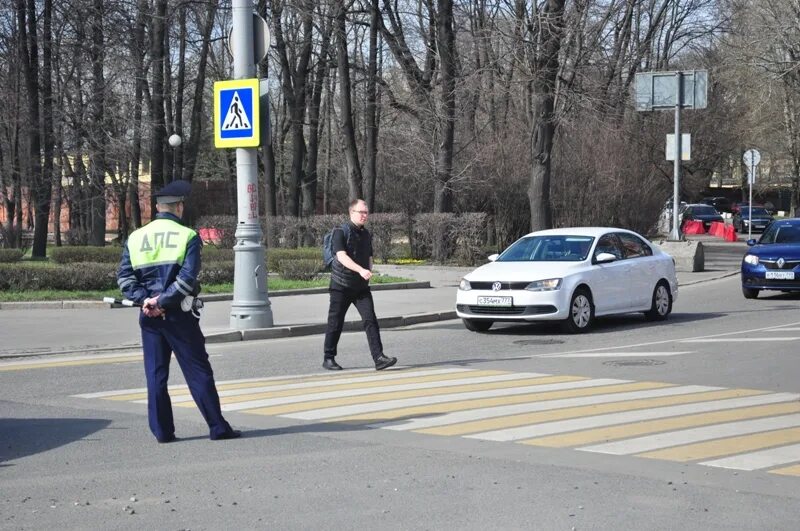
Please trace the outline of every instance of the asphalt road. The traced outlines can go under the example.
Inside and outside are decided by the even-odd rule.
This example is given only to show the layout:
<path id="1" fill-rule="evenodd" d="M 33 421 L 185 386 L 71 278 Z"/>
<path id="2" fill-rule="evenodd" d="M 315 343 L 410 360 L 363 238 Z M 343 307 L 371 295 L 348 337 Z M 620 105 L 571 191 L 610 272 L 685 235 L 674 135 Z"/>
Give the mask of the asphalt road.
<path id="1" fill-rule="evenodd" d="M 553 325 L 500 326 L 483 335 L 467 332 L 458 320 L 384 331 L 385 352 L 399 357 L 398 369 L 379 373 L 372 370 L 363 332 L 343 335 L 338 361 L 349 370 L 337 374 L 320 371 L 322 336 L 209 345 L 228 420 L 246 433 L 242 440 L 211 442 L 199 413 L 180 388 L 172 392 L 179 442 L 158 446 L 149 433 L 141 393 L 144 381 L 139 352 L 37 358 L 0 362 L 0 529 L 374 529 L 796 529 L 800 505 L 800 365 L 795 347 L 800 337 L 800 297 L 776 294 L 743 300 L 737 276 L 683 287 L 669 321 L 649 324 L 639 315 L 602 319 L 590 334 L 569 337 Z M 176 364 L 171 383 L 183 383 Z"/>

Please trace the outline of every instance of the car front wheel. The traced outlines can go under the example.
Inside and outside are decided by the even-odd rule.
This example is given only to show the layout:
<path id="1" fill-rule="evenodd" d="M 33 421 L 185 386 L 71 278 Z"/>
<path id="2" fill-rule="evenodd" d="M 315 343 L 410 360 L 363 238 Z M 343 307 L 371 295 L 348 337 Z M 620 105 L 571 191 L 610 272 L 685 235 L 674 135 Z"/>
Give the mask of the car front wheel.
<path id="1" fill-rule="evenodd" d="M 645 313 L 646 320 L 653 321 L 665 320 L 671 312 L 672 308 L 672 299 L 670 291 L 667 285 L 664 281 L 660 281 L 655 287 L 652 298 L 651 309 Z"/>
<path id="2" fill-rule="evenodd" d="M 758 297 L 759 291 L 758 289 L 754 289 L 750 288 L 742 287 L 742 291 L 744 298 L 749 299 L 755 299 Z"/>
<path id="3" fill-rule="evenodd" d="M 484 332 L 488 331 L 493 324 L 493 321 L 484 320 L 462 319 L 465 327 L 469 330 L 475 332 Z"/>
<path id="4" fill-rule="evenodd" d="M 571 333 L 582 333 L 587 331 L 593 323 L 594 319 L 594 308 L 591 293 L 585 288 L 578 288 L 573 294 L 570 303 L 569 314 L 563 324 L 564 331 Z"/>

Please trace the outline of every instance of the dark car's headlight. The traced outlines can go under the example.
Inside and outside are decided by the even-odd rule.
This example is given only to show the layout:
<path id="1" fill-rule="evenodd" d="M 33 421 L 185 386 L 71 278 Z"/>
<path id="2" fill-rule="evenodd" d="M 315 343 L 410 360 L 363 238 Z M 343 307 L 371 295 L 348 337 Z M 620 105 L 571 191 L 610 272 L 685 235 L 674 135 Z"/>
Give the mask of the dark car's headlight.
<path id="1" fill-rule="evenodd" d="M 472 290 L 471 285 L 469 281 L 465 279 L 460 280 L 459 289 L 461 290 L 465 290 L 463 291 Z"/>
<path id="2" fill-rule="evenodd" d="M 749 264 L 752 265 L 758 265 L 759 263 L 759 258 L 757 255 L 747 254 L 744 258 L 744 262 Z"/>
<path id="3" fill-rule="evenodd" d="M 559 290 L 562 280 L 561 278 L 555 278 L 549 279 L 536 281 L 532 282 L 525 287 L 526 290 L 531 291 L 548 291 Z"/>

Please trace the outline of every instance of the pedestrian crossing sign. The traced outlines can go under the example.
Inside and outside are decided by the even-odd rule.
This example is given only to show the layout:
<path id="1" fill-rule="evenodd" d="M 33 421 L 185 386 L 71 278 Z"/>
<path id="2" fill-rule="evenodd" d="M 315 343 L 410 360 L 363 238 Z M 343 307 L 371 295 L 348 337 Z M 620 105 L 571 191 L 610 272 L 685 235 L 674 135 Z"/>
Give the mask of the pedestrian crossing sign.
<path id="1" fill-rule="evenodd" d="M 214 96 L 215 148 L 235 148 L 256 147 L 260 145 L 259 102 L 259 79 L 240 79 L 214 82 Z"/>

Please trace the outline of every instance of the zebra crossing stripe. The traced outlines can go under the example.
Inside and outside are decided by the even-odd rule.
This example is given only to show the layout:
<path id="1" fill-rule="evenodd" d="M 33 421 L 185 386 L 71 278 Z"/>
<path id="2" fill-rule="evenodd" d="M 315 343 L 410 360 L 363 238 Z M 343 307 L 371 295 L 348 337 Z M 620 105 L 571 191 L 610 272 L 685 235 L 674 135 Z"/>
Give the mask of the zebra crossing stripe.
<path id="1" fill-rule="evenodd" d="M 769 470 L 770 473 L 782 475 L 800 476 L 800 464 L 792 465 L 792 466 Z M 786 450 L 786 458 L 796 462 L 798 460 L 797 456 L 800 455 L 800 445 L 791 445 L 793 446 L 784 447 Z M 703 463 L 707 465 L 711 463 Z M 780 450 L 779 448 L 774 450 Z"/>
<path id="2" fill-rule="evenodd" d="M 711 458 L 763 449 L 769 447 L 783 445 L 800 442 L 800 428 L 790 428 L 777 430 L 746 435 L 719 439 L 644 453 L 638 455 L 642 457 L 684 462 Z M 800 455 L 795 455 L 795 460 L 800 460 Z"/>
<path id="3" fill-rule="evenodd" d="M 549 376 L 544 374 L 530 373 L 507 373 L 498 375 L 437 382 L 430 382 L 363 389 L 348 389 L 316 393 L 297 394 L 290 396 L 249 400 L 232 403 L 223 402 L 223 411 L 236 411 L 247 409 L 281 406 L 285 409 L 275 408 L 284 412 L 315 408 L 321 405 L 340 405 L 369 402 L 378 398 L 389 400 L 413 396 L 443 394 L 482 388 L 503 388 L 535 382 L 539 378 Z M 179 404 L 180 407 L 188 404 Z M 266 395 L 272 396 L 271 392 Z"/>
<path id="4" fill-rule="evenodd" d="M 741 398 L 733 398 L 687 405 L 663 407 L 626 413 L 618 413 L 560 422 L 560 431 L 556 431 L 554 435 L 544 436 L 518 441 L 522 443 L 539 446 L 558 447 L 570 447 L 587 445 L 601 441 L 610 441 L 653 433 L 745 419 L 800 412 L 800 404 L 793 402 L 790 394 L 762 394 L 755 396 L 747 396 L 744 391 Z M 749 394 L 757 394 L 754 390 Z"/>
<path id="5" fill-rule="evenodd" d="M 384 374 L 374 375 L 370 377 L 352 378 L 341 378 L 292 383 L 278 382 L 278 386 L 273 384 L 234 388 L 218 391 L 223 403 L 229 403 L 273 397 L 297 395 L 310 392 L 316 393 L 339 390 L 345 389 L 373 388 L 413 383 L 434 382 L 444 382 L 448 380 L 464 379 L 464 370 L 443 370 L 441 371 L 417 371 L 388 376 Z M 469 378 L 475 378 L 483 376 L 493 376 L 508 375 L 506 371 L 487 370 L 485 371 L 472 371 L 468 373 Z M 191 395 L 187 392 L 182 395 L 171 399 L 174 404 L 193 401 Z"/>
<path id="6" fill-rule="evenodd" d="M 665 384 L 650 382 L 632 382 L 623 384 L 601 386 L 595 385 L 589 386 L 584 384 L 579 387 L 572 385 L 561 391 L 543 392 L 526 396 L 526 400 L 513 403 L 487 407 L 481 402 L 478 406 L 484 406 L 437 416 L 410 420 L 402 423 L 394 423 L 384 426 L 388 429 L 400 431 L 421 431 L 443 426 L 461 424 L 485 419 L 500 418 L 535 411 L 542 411 L 559 408 L 563 404 L 592 402 L 596 396 L 629 396 L 631 392 L 640 392 L 669 387 L 669 384 Z M 374 428 L 382 424 L 373 424 Z"/>
<path id="7" fill-rule="evenodd" d="M 653 387 L 640 382 L 630 383 L 618 383 L 625 381 L 612 379 L 580 379 L 573 377 L 550 377 L 534 388 L 537 392 L 526 392 L 522 394 L 510 394 L 502 396 L 437 403 L 427 405 L 404 407 L 372 413 L 365 413 L 327 419 L 336 422 L 342 421 L 349 422 L 372 422 L 369 427 L 403 430 L 412 429 L 411 423 L 415 422 L 414 415 L 430 416 L 459 411 L 480 409 L 499 406 L 592 395 L 597 394 L 596 387 L 602 386 L 605 393 L 623 392 Z"/>
<path id="8" fill-rule="evenodd" d="M 680 386 L 675 387 L 630 393 L 619 395 L 590 397 L 569 407 L 549 407 L 544 410 L 505 417 L 423 430 L 418 430 L 424 433 L 430 433 L 440 435 L 458 435 L 473 434 L 467 437 L 485 440 L 502 441 L 514 441 L 538 436 L 540 424 L 555 421 L 616 412 L 647 409 L 657 407 L 731 397 L 732 390 L 717 391 L 705 386 Z"/>
<path id="9" fill-rule="evenodd" d="M 289 418 L 294 418 L 306 420 L 330 420 L 359 413 L 388 411 L 405 407 L 424 406 L 441 403 L 494 398 L 529 394 L 554 389 L 576 388 L 581 386 L 590 387 L 607 384 L 612 382 L 616 383 L 620 380 L 592 380 L 586 379 L 581 381 L 568 381 L 563 383 L 535 385 L 497 389 L 486 389 L 444 394 L 440 396 L 414 396 L 403 399 L 392 399 L 363 404 L 325 408 L 323 404 L 319 404 L 323 409 L 306 408 L 306 410 L 284 415 Z M 274 414 L 270 411 L 255 410 L 257 412 L 267 414 Z"/>
<path id="10" fill-rule="evenodd" d="M 619 455 L 640 454 L 665 448 L 679 446 L 708 440 L 773 430 L 796 427 L 800 425 L 800 414 L 793 414 L 763 419 L 749 420 L 670 432 L 592 446 L 580 447 L 579 450 L 591 452 Z"/>
<path id="11" fill-rule="evenodd" d="M 800 444 L 792 444 L 787 446 L 781 446 L 777 448 L 771 448 L 754 452 L 717 459 L 700 463 L 702 465 L 724 468 L 732 468 L 738 470 L 757 470 L 785 464 L 800 461 Z M 770 472 L 774 472 L 780 474 L 782 471 L 774 470 Z M 799 468 L 799 465 L 791 468 Z"/>

